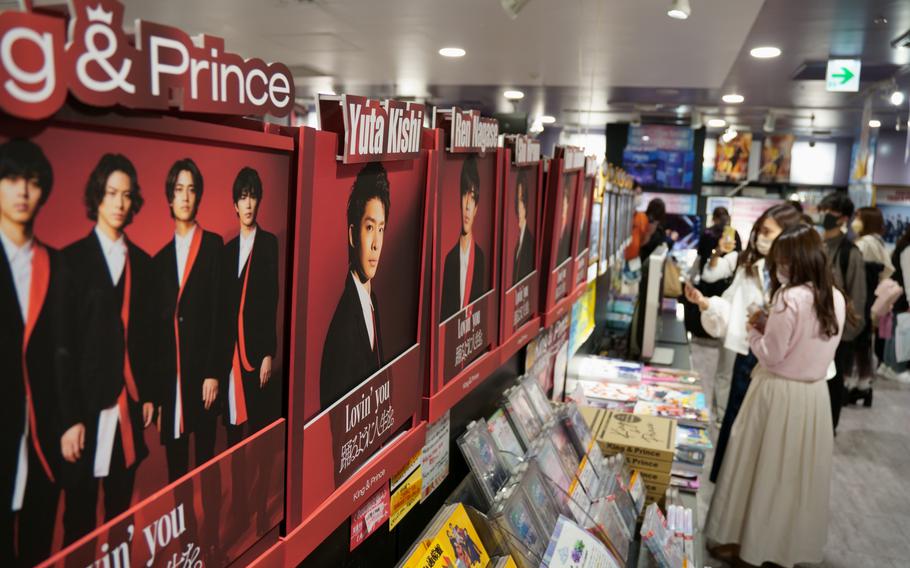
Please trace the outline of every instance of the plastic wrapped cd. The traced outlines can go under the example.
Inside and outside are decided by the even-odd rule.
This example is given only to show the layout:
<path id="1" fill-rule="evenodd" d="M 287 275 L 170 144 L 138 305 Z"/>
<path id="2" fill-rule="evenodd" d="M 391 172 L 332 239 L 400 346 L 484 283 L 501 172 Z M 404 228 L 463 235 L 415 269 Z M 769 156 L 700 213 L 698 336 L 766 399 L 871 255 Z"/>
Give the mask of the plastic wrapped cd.
<path id="1" fill-rule="evenodd" d="M 546 438 L 541 438 L 535 444 L 529 452 L 536 460 L 542 474 L 552 482 L 559 490 L 557 496 L 565 502 L 567 499 L 568 493 L 573 477 L 566 472 L 559 454 L 551 440 Z"/>
<path id="2" fill-rule="evenodd" d="M 518 434 L 524 446 L 529 447 L 533 441 L 537 438 L 543 428 L 543 424 L 532 407 L 525 393 L 524 389 L 518 386 L 514 386 L 506 390 L 504 394 L 504 405 L 509 414 L 509 418 L 512 423 L 513 427 Z"/>
<path id="3" fill-rule="evenodd" d="M 532 406 L 540 419 L 542 423 L 547 423 L 554 418 L 552 406 L 545 393 L 536 379 L 530 376 L 525 376 L 520 381 L 520 385 L 524 390 Z"/>
<path id="4" fill-rule="evenodd" d="M 561 406 L 559 410 L 559 416 L 564 425 L 566 426 L 573 443 L 580 454 L 586 452 L 591 445 L 592 437 L 590 429 L 578 409 L 577 405 L 573 403 L 568 403 Z"/>
<path id="5" fill-rule="evenodd" d="M 560 502 L 552 492 L 548 484 L 540 474 L 539 467 L 535 462 L 522 464 L 518 474 L 520 475 L 519 488 L 525 495 L 538 518 L 539 522 L 545 533 L 549 533 L 554 528 L 560 514 L 563 510 Z"/>
<path id="6" fill-rule="evenodd" d="M 571 442 L 563 426 L 560 422 L 554 422 L 544 435 L 549 437 L 553 442 L 563 462 L 565 469 L 574 476 L 578 468 L 580 461 L 580 457 Z M 585 456 L 582 452 L 581 456 Z"/>
<path id="7" fill-rule="evenodd" d="M 485 421 L 483 419 L 469 423 L 465 432 L 460 436 L 457 442 L 471 469 L 480 484 L 488 503 L 492 503 L 497 492 L 505 485 L 509 478 L 509 472 L 487 428 Z"/>
<path id="8" fill-rule="evenodd" d="M 487 427 L 495 444 L 500 451 L 501 456 L 509 469 L 509 471 L 514 473 L 516 468 L 524 459 L 525 453 L 520 441 L 506 415 L 505 411 L 500 408 L 495 411 L 486 421 Z"/>
<path id="9" fill-rule="evenodd" d="M 504 490 L 502 497 L 491 512 L 491 516 L 502 534 L 505 541 L 510 543 L 510 549 L 514 552 L 518 551 L 526 555 L 530 552 L 530 557 L 540 559 L 546 548 L 549 536 L 541 527 L 524 493 L 519 490 L 517 486 L 510 486 Z"/>

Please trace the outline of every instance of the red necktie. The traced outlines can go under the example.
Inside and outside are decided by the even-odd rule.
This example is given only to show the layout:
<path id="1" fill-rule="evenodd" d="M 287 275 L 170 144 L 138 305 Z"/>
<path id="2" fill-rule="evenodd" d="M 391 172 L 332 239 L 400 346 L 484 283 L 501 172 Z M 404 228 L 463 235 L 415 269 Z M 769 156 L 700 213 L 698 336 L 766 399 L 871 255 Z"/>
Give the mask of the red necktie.
<path id="1" fill-rule="evenodd" d="M 54 483 L 55 479 L 41 446 L 38 437 L 37 423 L 33 399 L 28 372 L 28 368 L 26 355 L 28 344 L 43 306 L 49 284 L 50 270 L 49 255 L 45 247 L 35 240 L 33 244 L 32 270 L 29 295 L 29 302 L 22 345 L 22 374 L 26 398 L 29 426 L 29 437 L 41 465 L 50 481 Z"/>

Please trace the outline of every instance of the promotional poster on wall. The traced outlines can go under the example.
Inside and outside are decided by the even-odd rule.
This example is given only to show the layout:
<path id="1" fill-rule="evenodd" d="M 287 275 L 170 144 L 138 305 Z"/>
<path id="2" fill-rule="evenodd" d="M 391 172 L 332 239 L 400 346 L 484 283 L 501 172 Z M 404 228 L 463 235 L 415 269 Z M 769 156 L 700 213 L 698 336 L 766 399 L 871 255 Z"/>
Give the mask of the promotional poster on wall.
<path id="1" fill-rule="evenodd" d="M 502 210 L 503 239 L 501 271 L 502 275 L 502 311 L 501 324 L 503 345 L 536 315 L 539 308 L 540 216 L 542 193 L 542 172 L 539 141 L 526 136 L 513 136 L 505 138 L 506 150 L 504 157 L 508 162 L 504 167 L 504 197 Z"/>
<path id="2" fill-rule="evenodd" d="M 420 137 L 412 138 L 404 124 L 423 125 L 424 106 L 409 103 L 401 113 L 398 105 L 343 95 L 327 102 L 320 97 L 320 112 L 332 104 L 348 108 L 353 119 L 340 125 L 341 131 L 300 129 L 298 174 L 302 198 L 297 214 L 300 230 L 294 255 L 296 266 L 293 283 L 291 384 L 289 391 L 289 472 L 288 519 L 291 527 L 325 500 L 391 439 L 416 423 L 421 393 L 420 313 L 423 270 L 426 266 L 427 153 Z M 350 151 L 344 161 L 337 149 L 342 146 Z M 380 130 L 372 136 L 363 125 L 372 125 Z M 417 159 L 399 159 L 417 152 Z M 324 118 L 320 121 L 326 128 L 333 124 Z"/>
<path id="3" fill-rule="evenodd" d="M 759 177 L 759 182 L 766 183 L 787 183 L 790 179 L 791 154 L 795 137 L 791 134 L 785 135 L 767 135 L 762 144 L 761 166 Z"/>
<path id="4" fill-rule="evenodd" d="M 719 182 L 730 182 L 737 183 L 746 179 L 752 142 L 752 133 L 738 133 L 735 137 L 726 142 L 722 136 L 717 139 L 714 181 Z"/>
<path id="5" fill-rule="evenodd" d="M 501 160 L 502 149 L 497 149 L 498 125 L 495 120 L 481 117 L 478 112 L 453 108 L 445 111 L 436 110 L 435 122 L 443 147 L 430 153 L 436 169 L 434 177 L 436 199 L 433 290 L 434 345 L 429 390 L 430 396 L 440 391 L 499 342 L 499 268 L 500 264 L 498 211 L 502 181 Z"/>
<path id="6" fill-rule="evenodd" d="M 623 152 L 623 168 L 634 178 L 637 183 L 645 187 L 686 190 L 692 187 L 695 158 L 694 153 L 694 137 L 693 130 L 687 126 L 655 125 L 630 126 L 626 147 Z"/>

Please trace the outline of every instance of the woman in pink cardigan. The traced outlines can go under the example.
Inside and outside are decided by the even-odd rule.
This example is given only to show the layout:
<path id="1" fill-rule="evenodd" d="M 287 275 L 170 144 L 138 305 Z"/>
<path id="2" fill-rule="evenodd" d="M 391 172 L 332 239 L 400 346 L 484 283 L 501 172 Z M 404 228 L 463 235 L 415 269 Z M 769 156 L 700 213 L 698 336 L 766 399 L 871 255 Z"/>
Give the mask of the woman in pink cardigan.
<path id="1" fill-rule="evenodd" d="M 830 402 L 825 377 L 839 342 L 847 315 L 845 295 L 834 285 L 820 238 L 812 227 L 800 225 L 786 229 L 775 241 L 768 256 L 772 298 L 768 312 L 756 311 L 747 322 L 749 346 L 758 360 L 746 398 L 733 426 L 728 454 L 722 466 L 706 524 L 708 540 L 718 546 L 711 552 L 720 557 L 736 557 L 755 566 L 767 561 L 788 567 L 798 563 L 821 563 L 827 536 L 833 439 Z"/>

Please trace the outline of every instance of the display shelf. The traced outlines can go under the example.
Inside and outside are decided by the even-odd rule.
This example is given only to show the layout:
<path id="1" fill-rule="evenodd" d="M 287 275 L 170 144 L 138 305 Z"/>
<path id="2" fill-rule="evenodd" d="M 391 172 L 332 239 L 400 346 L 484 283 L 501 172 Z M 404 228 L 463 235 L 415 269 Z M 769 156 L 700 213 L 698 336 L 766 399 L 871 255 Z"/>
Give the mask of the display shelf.
<path id="1" fill-rule="evenodd" d="M 511 338 L 499 347 L 500 363 L 505 362 L 537 336 L 541 328 L 541 317 L 535 316 L 515 332 Z"/>
<path id="2" fill-rule="evenodd" d="M 278 543 L 267 550 L 249 566 L 261 567 L 293 567 L 298 565 L 330 534 L 349 517 L 380 487 L 379 483 L 387 483 L 425 443 L 426 422 L 421 422 L 392 442 L 367 463 L 352 477 L 348 480 L 298 526 L 286 536 L 279 539 Z"/>
<path id="3" fill-rule="evenodd" d="M 579 299 L 586 289 L 586 286 L 580 286 L 554 305 L 552 309 L 542 315 L 541 326 L 545 328 L 550 326 L 561 318 L 570 313 L 575 301 Z"/>

